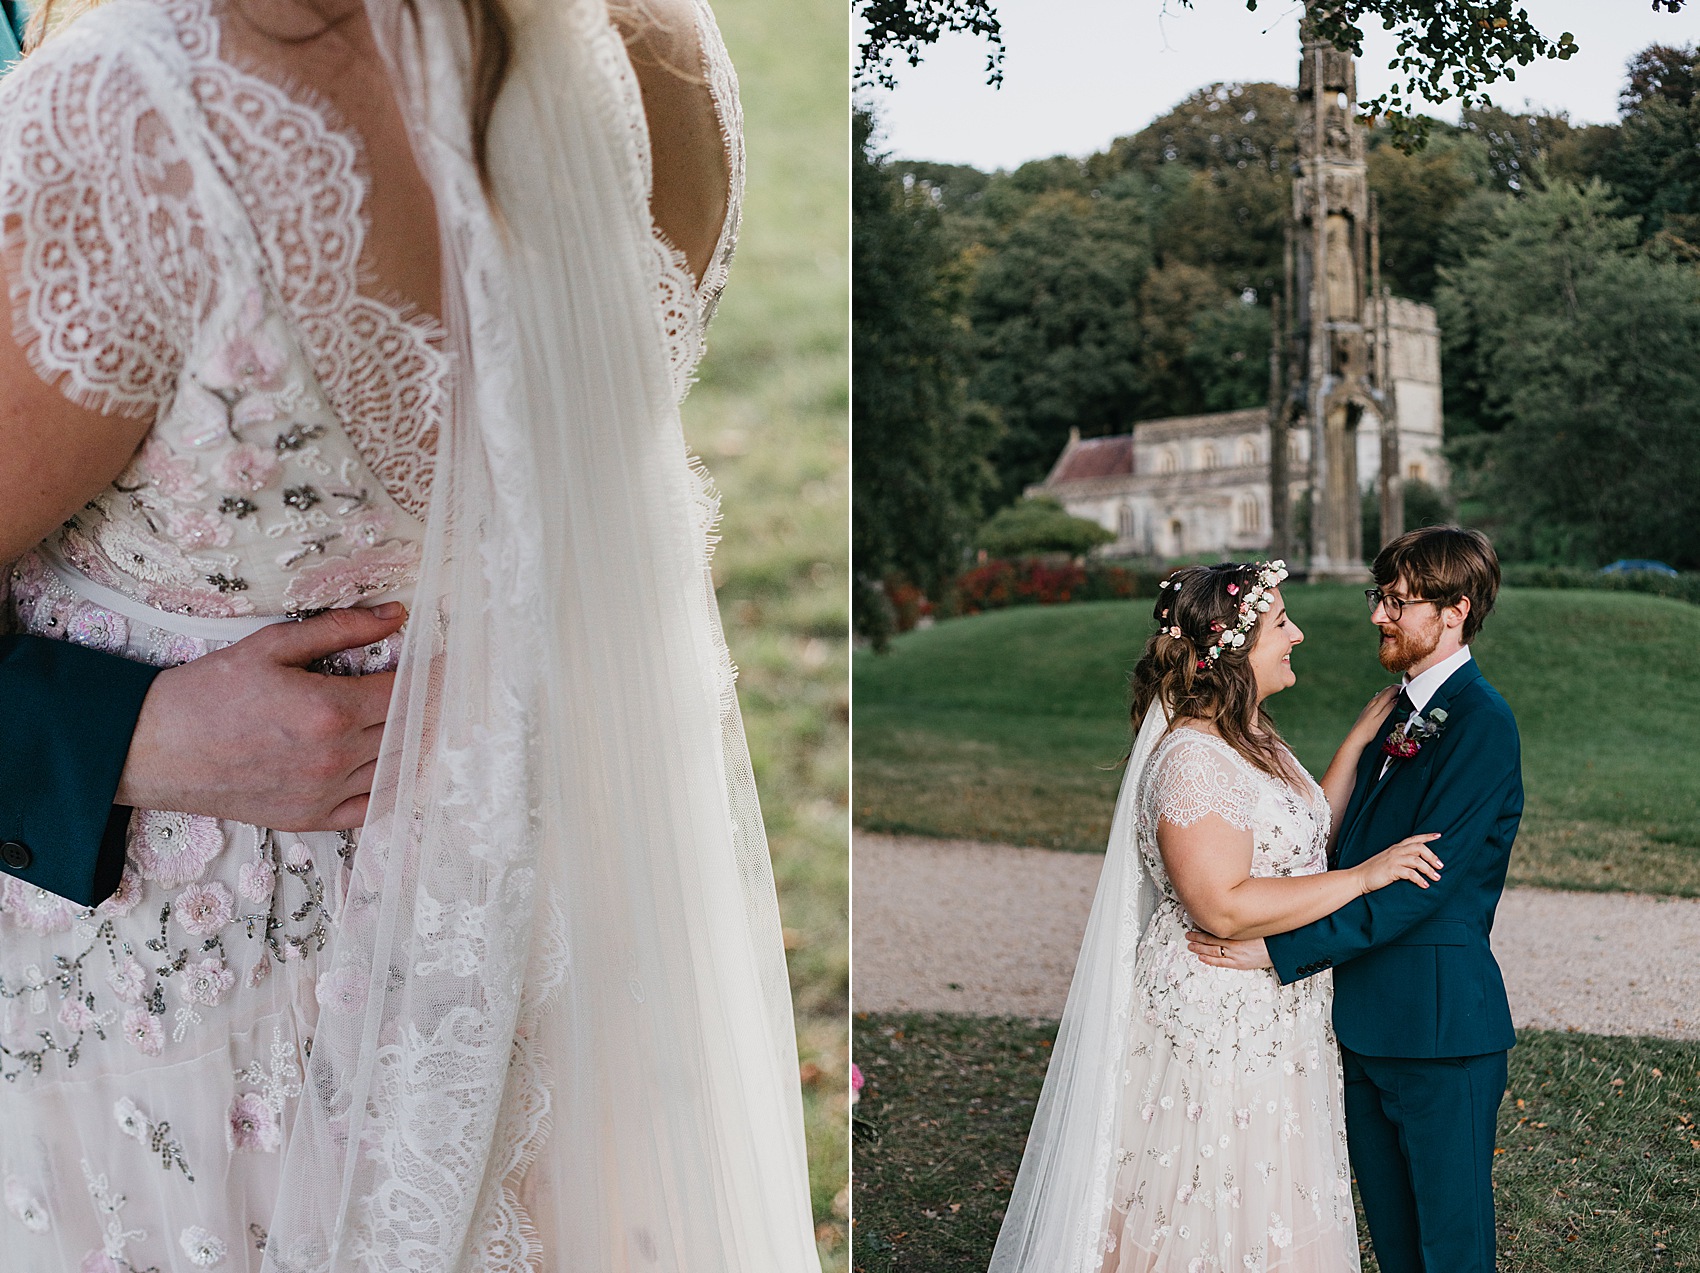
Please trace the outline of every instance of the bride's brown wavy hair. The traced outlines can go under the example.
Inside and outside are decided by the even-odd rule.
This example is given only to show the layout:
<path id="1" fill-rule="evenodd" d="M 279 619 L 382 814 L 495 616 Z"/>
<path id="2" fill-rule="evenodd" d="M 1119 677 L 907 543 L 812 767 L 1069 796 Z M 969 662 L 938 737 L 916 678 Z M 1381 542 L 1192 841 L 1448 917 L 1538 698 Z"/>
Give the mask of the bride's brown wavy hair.
<path id="1" fill-rule="evenodd" d="M 1258 579 L 1263 563 L 1223 563 L 1218 565 L 1181 567 L 1169 574 L 1152 611 L 1159 628 L 1149 639 L 1133 673 L 1132 723 L 1137 731 L 1148 708 L 1160 698 L 1167 705 L 1173 722 L 1189 719 L 1211 723 L 1222 738 L 1253 766 L 1285 783 L 1297 779 L 1279 730 L 1258 700 L 1256 679 L 1248 658 L 1267 616 L 1260 615 L 1242 646 L 1224 648 L 1214 661 L 1205 656 L 1219 634 L 1233 631 L 1239 621 L 1239 607 Z"/>

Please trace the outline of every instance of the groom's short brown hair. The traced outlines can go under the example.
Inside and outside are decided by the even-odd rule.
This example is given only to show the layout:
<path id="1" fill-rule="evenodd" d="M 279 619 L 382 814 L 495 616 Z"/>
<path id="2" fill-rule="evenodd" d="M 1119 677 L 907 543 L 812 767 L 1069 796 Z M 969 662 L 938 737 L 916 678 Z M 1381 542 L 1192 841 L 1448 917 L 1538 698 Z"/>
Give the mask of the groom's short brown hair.
<path id="1" fill-rule="evenodd" d="M 1385 589 L 1401 576 L 1417 597 L 1434 601 L 1441 607 L 1455 605 L 1466 596 L 1471 603 L 1460 634 L 1464 643 L 1471 642 L 1493 607 L 1501 579 L 1500 566 L 1490 540 L 1479 531 L 1452 526 L 1428 526 L 1406 533 L 1383 547 L 1371 567 L 1376 584 Z"/>

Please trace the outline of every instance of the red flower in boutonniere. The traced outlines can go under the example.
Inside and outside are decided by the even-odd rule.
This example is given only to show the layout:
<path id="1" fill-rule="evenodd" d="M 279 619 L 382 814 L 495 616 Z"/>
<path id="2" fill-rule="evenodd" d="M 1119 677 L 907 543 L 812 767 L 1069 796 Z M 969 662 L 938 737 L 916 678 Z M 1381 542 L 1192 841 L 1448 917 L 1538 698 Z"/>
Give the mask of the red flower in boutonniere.
<path id="1" fill-rule="evenodd" d="M 1420 713 L 1414 712 L 1403 722 L 1392 730 L 1382 744 L 1382 751 L 1389 756 L 1400 759 L 1408 759 L 1418 754 L 1423 743 L 1439 736 L 1448 718 L 1448 714 L 1444 709 L 1436 708 L 1425 717 Z"/>

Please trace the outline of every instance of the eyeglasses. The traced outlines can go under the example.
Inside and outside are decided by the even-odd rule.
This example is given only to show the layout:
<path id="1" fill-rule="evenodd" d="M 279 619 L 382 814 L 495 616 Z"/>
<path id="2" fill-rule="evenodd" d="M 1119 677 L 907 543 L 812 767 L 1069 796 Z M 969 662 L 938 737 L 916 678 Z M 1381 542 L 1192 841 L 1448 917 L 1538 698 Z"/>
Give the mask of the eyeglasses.
<path id="1" fill-rule="evenodd" d="M 1408 605 L 1428 603 L 1438 603 L 1429 598 L 1402 598 L 1396 595 L 1387 593 L 1379 588 L 1368 588 L 1364 594 L 1369 608 L 1372 613 L 1379 607 L 1384 606 L 1392 620 L 1396 623 L 1400 620 L 1404 608 Z"/>

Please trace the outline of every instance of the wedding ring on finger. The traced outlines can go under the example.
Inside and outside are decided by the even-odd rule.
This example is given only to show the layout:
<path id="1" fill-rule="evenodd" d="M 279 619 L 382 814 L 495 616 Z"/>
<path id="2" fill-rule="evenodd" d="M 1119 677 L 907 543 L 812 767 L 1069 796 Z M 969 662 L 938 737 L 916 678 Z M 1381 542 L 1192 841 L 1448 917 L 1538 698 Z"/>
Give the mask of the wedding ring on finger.
<path id="1" fill-rule="evenodd" d="M 1225 946 L 1219 946 L 1218 949 L 1220 958 L 1225 959 L 1229 956 Z"/>

